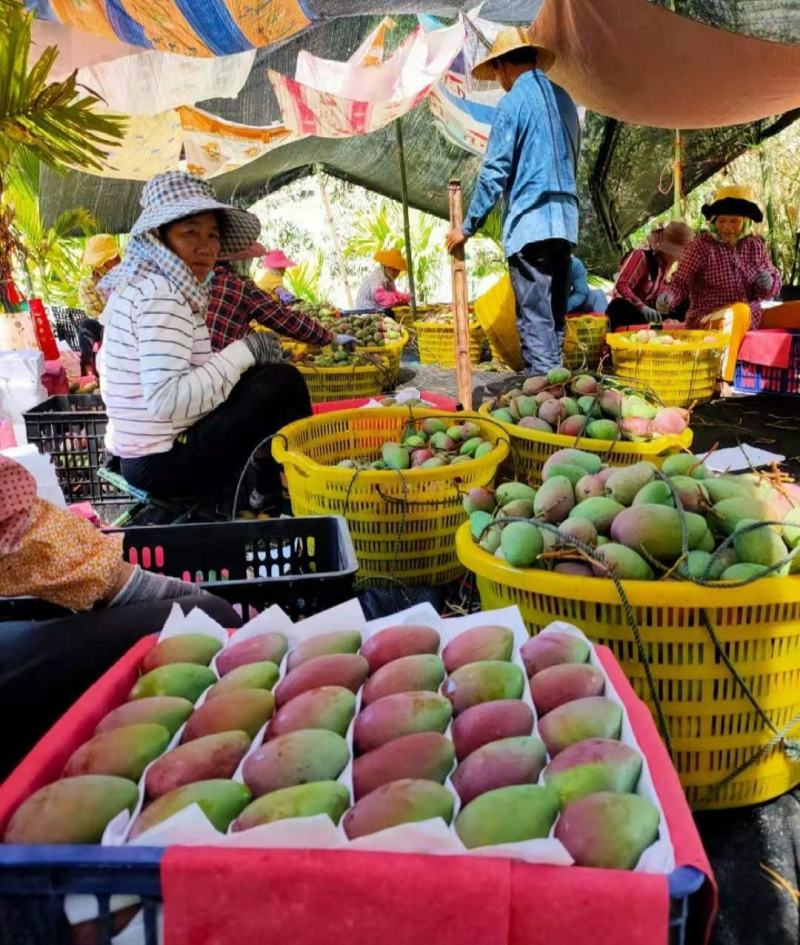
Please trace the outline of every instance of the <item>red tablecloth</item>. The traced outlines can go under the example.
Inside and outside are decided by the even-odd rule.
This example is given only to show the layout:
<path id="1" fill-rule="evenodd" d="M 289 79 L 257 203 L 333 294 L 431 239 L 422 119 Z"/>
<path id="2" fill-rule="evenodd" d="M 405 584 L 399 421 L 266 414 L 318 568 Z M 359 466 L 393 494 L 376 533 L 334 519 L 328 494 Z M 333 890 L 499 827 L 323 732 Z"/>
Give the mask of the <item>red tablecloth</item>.
<path id="1" fill-rule="evenodd" d="M 794 336 L 792 332 L 777 328 L 775 329 L 762 329 L 747 332 L 738 353 L 738 360 L 768 367 L 773 367 L 785 370 L 790 366 L 792 344 Z"/>

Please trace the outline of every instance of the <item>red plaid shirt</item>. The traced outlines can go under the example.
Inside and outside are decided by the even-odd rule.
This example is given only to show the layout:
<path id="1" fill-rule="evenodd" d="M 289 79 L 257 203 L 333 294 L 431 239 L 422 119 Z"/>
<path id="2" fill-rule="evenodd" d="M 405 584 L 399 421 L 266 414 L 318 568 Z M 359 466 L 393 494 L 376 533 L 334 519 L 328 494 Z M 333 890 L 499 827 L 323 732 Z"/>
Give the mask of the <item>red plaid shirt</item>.
<path id="1" fill-rule="evenodd" d="M 666 272 L 659 264 L 653 250 L 637 249 L 625 257 L 611 297 L 624 299 L 640 310 L 646 306 L 653 308 L 662 288 Z"/>
<path id="2" fill-rule="evenodd" d="M 223 265 L 217 265 L 214 271 L 214 278 L 211 284 L 211 297 L 207 315 L 207 325 L 210 335 L 212 351 L 217 352 L 249 333 L 249 323 L 253 320 L 277 333 L 300 341 L 318 345 L 326 345 L 332 343 L 333 335 L 315 321 L 259 289 L 252 280 L 242 278 Z"/>
<path id="3" fill-rule="evenodd" d="M 761 300 L 776 298 L 781 289 L 781 275 L 772 263 L 764 239 L 751 233 L 732 246 L 724 243 L 709 233 L 701 233 L 688 244 L 678 269 L 666 289 L 675 306 L 688 298 L 690 305 L 685 319 L 689 327 L 696 327 L 706 315 L 737 302 L 749 303 L 751 311 L 751 329 L 759 328 L 761 320 Z M 755 280 L 760 270 L 768 271 L 772 277 L 772 285 L 765 292 L 755 286 Z"/>

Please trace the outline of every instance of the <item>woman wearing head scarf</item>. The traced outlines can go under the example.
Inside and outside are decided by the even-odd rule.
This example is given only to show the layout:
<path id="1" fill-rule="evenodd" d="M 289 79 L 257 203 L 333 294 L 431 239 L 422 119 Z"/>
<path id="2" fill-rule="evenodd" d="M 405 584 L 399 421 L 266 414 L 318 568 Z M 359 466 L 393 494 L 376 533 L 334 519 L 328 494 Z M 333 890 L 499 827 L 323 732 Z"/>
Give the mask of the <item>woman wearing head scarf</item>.
<path id="1" fill-rule="evenodd" d="M 257 238 L 260 224 L 254 215 L 218 202 L 209 184 L 176 170 L 155 176 L 144 187 L 141 199 L 143 210 L 132 229 L 124 260 L 104 281 L 100 288 L 111 293 L 105 310 L 106 334 L 99 361 L 103 393 L 109 418 L 105 442 L 110 453 L 121 459 L 122 473 L 131 484 L 161 498 L 217 498 L 237 480 L 253 454 L 251 508 L 261 511 L 280 494 L 279 475 L 264 441 L 287 423 L 311 415 L 309 396 L 302 377 L 292 366 L 283 363 L 279 339 L 271 332 L 247 335 L 212 354 L 206 318 L 214 267 L 220 254 L 231 255 L 246 249 Z"/>
<path id="2" fill-rule="evenodd" d="M 611 330 L 645 322 L 660 322 L 662 317 L 656 309 L 657 298 L 662 294 L 666 278 L 673 265 L 680 260 L 686 247 L 694 236 L 694 231 L 687 225 L 679 221 L 674 221 L 652 231 L 649 235 L 646 247 L 634 250 L 624 259 L 606 312 Z"/>
<path id="3" fill-rule="evenodd" d="M 106 296 L 97 289 L 98 285 L 105 275 L 120 263 L 120 250 L 113 236 L 106 234 L 99 234 L 88 238 L 82 260 L 83 266 L 89 270 L 89 274 L 82 280 L 78 287 L 79 302 L 82 310 L 92 319 L 99 319 L 106 304 Z"/>
<path id="4" fill-rule="evenodd" d="M 365 310 L 386 309 L 409 304 L 409 295 L 396 290 L 396 280 L 400 274 L 408 269 L 408 263 L 398 249 L 379 250 L 374 257 L 379 266 L 366 276 L 358 291 L 356 303 L 356 308 Z"/>

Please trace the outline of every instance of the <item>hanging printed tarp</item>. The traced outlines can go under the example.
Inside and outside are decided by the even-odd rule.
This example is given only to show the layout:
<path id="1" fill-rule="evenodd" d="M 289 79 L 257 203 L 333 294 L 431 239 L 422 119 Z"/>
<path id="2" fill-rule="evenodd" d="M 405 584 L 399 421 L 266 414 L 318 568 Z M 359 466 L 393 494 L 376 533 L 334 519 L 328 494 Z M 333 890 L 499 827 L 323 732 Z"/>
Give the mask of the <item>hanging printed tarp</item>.
<path id="1" fill-rule="evenodd" d="M 101 177 L 136 180 L 146 180 L 155 174 L 179 167 L 183 135 L 180 118 L 177 111 L 169 110 L 155 116 L 135 115 L 130 117 L 124 137 L 120 142 L 108 149 L 109 153 L 102 169 L 88 172 Z"/>
<path id="2" fill-rule="evenodd" d="M 469 97 L 465 87 L 464 74 L 450 71 L 431 91 L 428 101 L 429 108 L 436 119 L 441 132 L 449 141 L 457 146 L 476 154 L 483 154 L 486 148 L 496 105 L 502 93 L 486 95 L 486 102 Z"/>

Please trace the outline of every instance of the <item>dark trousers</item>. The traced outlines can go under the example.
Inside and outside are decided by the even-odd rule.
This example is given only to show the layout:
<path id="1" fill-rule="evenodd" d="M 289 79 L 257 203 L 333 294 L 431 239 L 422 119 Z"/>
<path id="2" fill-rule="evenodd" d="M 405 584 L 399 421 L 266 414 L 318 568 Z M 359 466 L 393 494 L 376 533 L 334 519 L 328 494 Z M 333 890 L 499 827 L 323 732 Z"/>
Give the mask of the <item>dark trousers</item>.
<path id="1" fill-rule="evenodd" d="M 517 320 L 522 355 L 526 370 L 533 374 L 545 374 L 552 368 L 561 364 L 566 311 L 569 292 L 569 276 L 572 246 L 566 239 L 549 239 L 529 244 L 508 259 L 509 269 L 516 300 Z"/>
<path id="2" fill-rule="evenodd" d="M 271 443 L 258 445 L 287 424 L 311 415 L 311 403 L 304 380 L 295 367 L 285 363 L 250 369 L 244 374 L 225 402 L 182 434 L 168 452 L 132 459 L 121 459 L 121 472 L 129 483 L 161 499 L 218 498 L 236 484 L 253 450 L 258 447 L 253 463 L 252 486 L 266 496 L 280 491 L 279 471 L 271 456 Z"/>
<path id="3" fill-rule="evenodd" d="M 625 299 L 616 298 L 609 303 L 606 313 L 609 320 L 609 331 L 615 331 L 633 325 L 641 325 L 646 323 L 642 314 L 635 306 Z M 662 320 L 683 320 L 688 309 L 688 303 L 684 302 L 673 311 L 662 316 Z"/>

